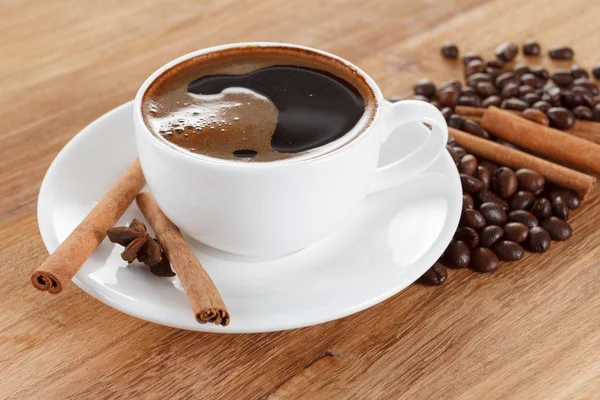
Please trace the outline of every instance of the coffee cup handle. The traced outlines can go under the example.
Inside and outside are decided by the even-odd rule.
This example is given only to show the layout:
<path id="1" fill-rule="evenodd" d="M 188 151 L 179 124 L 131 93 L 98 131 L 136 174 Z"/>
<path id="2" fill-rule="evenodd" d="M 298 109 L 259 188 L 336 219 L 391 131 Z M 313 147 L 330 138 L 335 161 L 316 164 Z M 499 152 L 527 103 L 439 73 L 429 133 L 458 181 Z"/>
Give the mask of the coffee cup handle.
<path id="1" fill-rule="evenodd" d="M 409 100 L 384 104 L 383 116 L 384 130 L 382 137 L 382 146 L 394 130 L 396 135 L 401 134 L 411 134 L 411 131 L 401 131 L 397 129 L 409 124 L 420 123 L 428 124 L 431 128 L 428 132 L 426 140 L 413 151 L 405 156 L 386 165 L 376 169 L 372 184 L 369 192 L 374 192 L 389 188 L 417 175 L 425 170 L 439 157 L 447 142 L 448 134 L 447 124 L 443 116 L 436 107 L 424 101 Z"/>

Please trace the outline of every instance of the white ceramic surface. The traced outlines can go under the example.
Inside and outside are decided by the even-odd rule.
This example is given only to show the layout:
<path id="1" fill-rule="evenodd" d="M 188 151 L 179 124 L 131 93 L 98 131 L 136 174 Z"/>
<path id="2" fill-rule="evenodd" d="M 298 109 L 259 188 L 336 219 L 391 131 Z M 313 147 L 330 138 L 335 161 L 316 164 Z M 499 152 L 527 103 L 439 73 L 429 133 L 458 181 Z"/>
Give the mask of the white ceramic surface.
<path id="1" fill-rule="evenodd" d="M 259 332 L 296 328 L 333 320 L 363 310 L 397 293 L 417 279 L 442 253 L 455 231 L 460 215 L 462 193 L 457 172 L 449 155 L 445 151 L 440 158 L 423 173 L 399 186 L 370 195 L 358 211 L 339 225 L 331 235 L 310 247 L 281 259 L 262 261 L 227 254 L 189 239 L 190 245 L 213 279 L 222 294 L 231 314 L 231 324 L 227 327 L 197 324 L 178 278 L 156 278 L 144 267 L 126 264 L 120 257 L 121 247 L 105 240 L 74 278 L 76 284 L 95 298 L 123 312 L 151 322 L 184 329 L 225 333 Z M 83 218 L 122 172 L 137 156 L 133 129 L 131 101 L 115 109 L 96 120 L 73 138 L 58 155 L 47 172 L 40 191 L 38 206 L 38 218 L 41 235 L 48 250 L 53 252 Z M 380 166 L 419 146 L 424 136 L 414 133 L 411 144 L 402 139 L 402 148 L 395 140 L 402 135 L 393 135 L 383 148 L 380 159 Z M 144 219 L 133 204 L 121 219 L 118 225 L 126 225 L 133 218 Z M 426 129 L 419 125 L 413 125 L 410 130 Z"/>
<path id="2" fill-rule="evenodd" d="M 283 256 L 304 248 L 323 238 L 361 207 L 367 193 L 391 187 L 423 171 L 438 158 L 445 146 L 448 134 L 446 122 L 439 110 L 429 103 L 411 100 L 391 104 L 385 101 L 376 83 L 356 66 L 338 57 L 319 50 L 288 44 L 259 42 L 223 45 L 194 52 L 181 57 L 160 68 L 147 79 L 136 94 L 133 114 L 138 152 L 146 180 L 161 208 L 172 221 L 193 238 L 216 248 L 229 252 L 253 257 L 272 258 Z M 245 48 L 260 52 L 283 47 L 288 52 L 294 51 L 305 57 L 330 59 L 363 79 L 373 91 L 375 106 L 372 118 L 367 117 L 350 132 L 339 139 L 303 155 L 273 162 L 245 162 L 234 160 L 224 160 L 178 150 L 165 141 L 157 138 L 144 123 L 141 110 L 143 95 L 154 80 L 164 72 L 189 59 Z M 408 132 L 422 137 L 421 145 L 382 168 L 376 168 L 381 147 L 395 128 L 417 122 L 426 122 L 433 129 Z M 398 132 L 396 140 L 408 141 L 410 136 Z M 357 136 L 358 132 L 366 125 L 364 131 Z"/>

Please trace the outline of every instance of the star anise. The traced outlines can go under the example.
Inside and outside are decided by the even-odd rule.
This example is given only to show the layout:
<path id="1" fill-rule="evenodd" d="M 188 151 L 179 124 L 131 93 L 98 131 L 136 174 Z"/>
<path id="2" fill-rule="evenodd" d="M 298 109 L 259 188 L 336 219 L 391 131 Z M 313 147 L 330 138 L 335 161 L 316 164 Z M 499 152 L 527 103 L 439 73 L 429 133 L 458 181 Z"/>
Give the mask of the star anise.
<path id="1" fill-rule="evenodd" d="M 157 276 L 171 277 L 175 275 L 170 266 L 165 254 L 157 240 L 151 237 L 148 233 L 144 224 L 134 218 L 129 227 L 114 227 L 108 230 L 107 234 L 110 241 L 124 246 L 125 248 L 121 255 L 122 259 L 131 264 L 135 259 L 150 267 L 150 271 Z"/>

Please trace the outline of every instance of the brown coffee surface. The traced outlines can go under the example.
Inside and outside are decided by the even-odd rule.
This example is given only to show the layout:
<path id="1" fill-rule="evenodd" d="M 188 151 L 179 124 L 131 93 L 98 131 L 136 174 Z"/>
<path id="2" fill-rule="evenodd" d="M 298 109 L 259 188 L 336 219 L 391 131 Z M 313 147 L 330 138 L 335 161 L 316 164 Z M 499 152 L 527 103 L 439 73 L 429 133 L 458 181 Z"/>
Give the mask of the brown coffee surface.
<path id="1" fill-rule="evenodd" d="M 223 159 L 250 161 L 276 161 L 304 154 L 342 137 L 349 132 L 355 137 L 367 126 L 375 107 L 374 95 L 364 79 L 346 66 L 316 53 L 286 48 L 265 48 L 254 47 L 211 53 L 188 60 L 166 71 L 153 82 L 143 96 L 142 111 L 146 124 L 156 136 L 185 151 Z"/>

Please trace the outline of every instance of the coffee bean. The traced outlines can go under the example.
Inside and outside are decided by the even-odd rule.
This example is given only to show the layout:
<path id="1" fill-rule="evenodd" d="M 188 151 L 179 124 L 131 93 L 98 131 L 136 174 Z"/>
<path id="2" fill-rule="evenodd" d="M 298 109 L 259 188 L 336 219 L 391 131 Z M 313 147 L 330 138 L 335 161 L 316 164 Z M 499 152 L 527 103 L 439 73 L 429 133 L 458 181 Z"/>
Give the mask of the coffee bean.
<path id="1" fill-rule="evenodd" d="M 482 62 L 484 61 L 478 60 L 476 59 L 469 62 L 465 67 L 465 75 L 468 76 L 480 72 L 484 72 L 486 69 L 486 65 Z"/>
<path id="2" fill-rule="evenodd" d="M 517 85 L 521 84 L 520 83 L 520 78 L 514 74 L 514 72 L 507 72 L 503 73 L 496 78 L 495 83 L 496 87 L 500 88 L 498 89 L 502 89 L 509 83 L 513 83 Z"/>
<path id="3" fill-rule="evenodd" d="M 573 75 L 574 79 L 583 78 L 589 79 L 589 74 L 583 67 L 576 65 L 572 65 L 571 68 L 571 74 Z"/>
<path id="4" fill-rule="evenodd" d="M 541 222 L 541 226 L 548 231 L 550 235 L 553 240 L 562 241 L 567 240 L 572 234 L 572 230 L 569 224 L 565 221 L 555 216 L 551 216 Z"/>
<path id="5" fill-rule="evenodd" d="M 428 102 L 431 100 L 427 97 L 422 95 L 414 95 L 409 98 L 409 99 L 413 100 L 424 101 L 424 102 Z"/>
<path id="6" fill-rule="evenodd" d="M 508 42 L 503 42 L 496 48 L 495 53 L 496 57 L 501 60 L 505 62 L 509 62 L 513 60 L 518 53 L 518 47 L 514 43 Z"/>
<path id="7" fill-rule="evenodd" d="M 484 187 L 483 183 L 478 179 L 470 175 L 464 173 L 460 173 L 460 178 L 463 190 L 463 192 L 471 194 L 479 191 L 485 188 Z"/>
<path id="8" fill-rule="evenodd" d="M 559 86 L 567 86 L 571 84 L 574 80 L 573 76 L 569 70 L 562 69 L 558 69 L 554 71 L 553 71 L 551 75 L 551 80 Z"/>
<path id="9" fill-rule="evenodd" d="M 438 109 L 439 110 L 441 110 L 443 108 L 437 100 L 433 100 L 429 103 Z"/>
<path id="10" fill-rule="evenodd" d="M 483 61 L 482 57 L 477 54 L 477 53 L 472 52 L 468 52 L 464 55 L 463 60 L 463 65 L 468 65 L 470 61 L 477 60 Z"/>
<path id="11" fill-rule="evenodd" d="M 600 103 L 598 104 L 596 104 L 593 109 L 593 121 L 600 122 Z"/>
<path id="12" fill-rule="evenodd" d="M 518 243 L 511 241 L 506 240 L 502 240 L 494 244 L 490 249 L 497 255 L 500 260 L 507 261 L 517 261 L 521 259 L 524 255 L 524 251 L 522 247 Z"/>
<path id="13" fill-rule="evenodd" d="M 500 93 L 501 97 L 505 99 L 517 96 L 519 91 L 519 87 L 516 83 L 508 82 L 503 88 Z"/>
<path id="14" fill-rule="evenodd" d="M 593 67 L 592 72 L 594 76 L 596 79 L 600 79 L 600 64 L 598 64 Z"/>
<path id="15" fill-rule="evenodd" d="M 532 108 L 539 110 L 544 113 L 546 113 L 552 106 L 549 102 L 541 100 L 533 104 Z"/>
<path id="16" fill-rule="evenodd" d="M 456 232 L 454 236 L 454 240 L 458 241 L 462 241 L 464 243 L 472 249 L 478 245 L 479 241 L 479 236 L 477 232 L 473 229 L 468 227 L 461 227 L 456 230 Z"/>
<path id="17" fill-rule="evenodd" d="M 545 198 L 540 198 L 535 200 L 530 210 L 533 215 L 540 220 L 547 218 L 551 215 L 551 204 L 549 200 Z"/>
<path id="18" fill-rule="evenodd" d="M 516 63 L 513 68 L 513 71 L 517 76 L 521 77 L 525 74 L 530 73 L 530 69 L 528 65 L 524 63 Z"/>
<path id="19" fill-rule="evenodd" d="M 517 150 L 520 150 L 520 148 L 514 144 L 507 141 L 501 139 L 497 139 L 495 143 L 500 144 L 506 147 Z"/>
<path id="20" fill-rule="evenodd" d="M 447 145 L 453 146 L 453 147 L 457 145 L 457 143 L 454 137 L 450 136 L 449 136 L 447 140 Z"/>
<path id="21" fill-rule="evenodd" d="M 492 177 L 492 173 L 486 168 L 478 165 L 476 175 L 478 179 L 482 182 L 484 186 L 484 190 L 489 190 L 491 183 Z"/>
<path id="22" fill-rule="evenodd" d="M 570 89 L 574 92 L 577 92 L 582 96 L 583 100 L 583 105 L 584 105 L 592 110 L 596 104 L 596 102 L 594 98 L 585 88 L 579 86 L 575 86 Z"/>
<path id="23" fill-rule="evenodd" d="M 573 81 L 573 85 L 581 87 L 586 89 L 592 96 L 596 96 L 599 94 L 600 90 L 596 84 L 588 81 L 586 78 L 580 78 Z"/>
<path id="24" fill-rule="evenodd" d="M 535 88 L 528 85 L 522 85 L 518 87 L 518 95 L 522 97 L 528 94 L 534 94 L 535 92 Z"/>
<path id="25" fill-rule="evenodd" d="M 475 96 L 463 96 L 459 97 L 458 102 L 457 104 L 461 106 L 480 107 L 481 103 L 481 101 L 479 97 Z"/>
<path id="26" fill-rule="evenodd" d="M 479 164 L 478 165 L 483 167 L 485 168 L 493 174 L 499 167 L 501 166 L 493 162 L 486 160 L 479 160 Z"/>
<path id="27" fill-rule="evenodd" d="M 532 192 L 521 190 L 514 194 L 511 198 L 509 202 L 510 208 L 512 210 L 526 210 L 530 208 L 533 204 L 535 200 L 535 196 Z"/>
<path id="28" fill-rule="evenodd" d="M 548 95 L 549 98 L 545 101 L 547 101 L 554 105 L 559 105 L 560 103 L 560 97 L 561 91 L 558 87 L 554 86 L 553 86 L 546 89 L 544 94 Z M 544 100 L 544 96 L 542 96 L 542 100 Z"/>
<path id="29" fill-rule="evenodd" d="M 537 193 L 544 189 L 545 182 L 545 178 L 539 173 L 535 171 L 525 168 L 519 168 L 515 173 L 519 190 L 525 190 L 533 193 Z"/>
<path id="30" fill-rule="evenodd" d="M 444 58 L 453 59 L 454 59 L 458 58 L 459 52 L 459 50 L 457 46 L 453 43 L 449 41 L 447 41 L 442 44 L 441 51 L 441 53 Z"/>
<path id="31" fill-rule="evenodd" d="M 509 211 L 509 206 L 507 201 L 498 196 L 492 192 L 488 190 L 483 190 L 475 193 L 474 197 L 478 204 L 482 204 L 486 202 L 493 202 L 501 205 L 505 211 Z"/>
<path id="32" fill-rule="evenodd" d="M 529 233 L 529 229 L 526 225 L 519 222 L 509 222 L 502 227 L 504 234 L 503 238 L 507 240 L 517 242 L 515 243 L 520 243 L 526 240 Z"/>
<path id="33" fill-rule="evenodd" d="M 476 230 L 483 228 L 486 224 L 484 217 L 478 211 L 471 209 L 467 209 L 462 212 L 460 223 L 460 227 L 461 226 L 469 227 Z"/>
<path id="34" fill-rule="evenodd" d="M 501 60 L 497 59 L 493 59 L 486 62 L 487 67 L 493 68 L 494 69 L 498 69 L 502 70 L 504 67 L 504 62 Z"/>
<path id="35" fill-rule="evenodd" d="M 572 49 L 570 47 L 566 46 L 554 46 L 549 49 L 549 53 L 550 58 L 558 60 L 569 60 L 573 58 L 574 53 Z"/>
<path id="36" fill-rule="evenodd" d="M 566 108 L 572 109 L 583 104 L 583 97 L 580 93 L 571 91 L 566 91 L 560 94 L 560 99 L 561 105 Z"/>
<path id="37" fill-rule="evenodd" d="M 550 126 L 554 127 L 554 128 L 563 130 L 570 129 L 574 124 L 575 120 L 574 116 L 572 112 L 562 107 L 553 107 L 547 111 L 547 115 L 550 121 Z"/>
<path id="38" fill-rule="evenodd" d="M 514 171 L 507 167 L 501 167 L 495 171 L 492 182 L 492 186 L 496 194 L 503 198 L 507 198 L 513 195 L 517 190 L 517 177 Z"/>
<path id="39" fill-rule="evenodd" d="M 509 222 L 514 222 L 521 223 L 525 225 L 529 228 L 531 228 L 538 225 L 538 220 L 535 215 L 528 211 L 524 210 L 512 210 L 507 215 Z"/>
<path id="40" fill-rule="evenodd" d="M 549 124 L 549 120 L 545 113 L 541 111 L 538 109 L 533 108 L 529 108 L 525 110 L 524 110 L 522 114 L 522 116 L 532 121 L 542 125 L 548 126 Z"/>
<path id="41" fill-rule="evenodd" d="M 539 94 L 535 93 L 530 93 L 525 95 L 521 97 L 521 99 L 528 103 L 530 106 L 541 100 L 541 96 Z"/>
<path id="42" fill-rule="evenodd" d="M 448 126 L 461 130 L 463 126 L 464 122 L 464 120 L 457 114 L 452 114 L 448 120 Z"/>
<path id="43" fill-rule="evenodd" d="M 485 98 L 486 98 L 490 96 L 498 94 L 498 91 L 494 85 L 490 82 L 478 82 L 476 86 L 476 90 L 478 94 Z"/>
<path id="44" fill-rule="evenodd" d="M 522 111 L 528 108 L 529 108 L 529 104 L 526 102 L 522 100 L 515 98 L 508 98 L 503 101 L 501 105 L 501 108 L 511 110 L 515 110 Z"/>
<path id="45" fill-rule="evenodd" d="M 429 269 L 419 278 L 419 282 L 426 285 L 433 286 L 439 286 L 446 282 L 447 278 L 447 270 L 445 266 L 438 262 L 437 262 Z"/>
<path id="46" fill-rule="evenodd" d="M 585 106 L 581 105 L 576 107 L 572 111 L 575 118 L 581 120 L 588 120 L 588 121 L 592 120 L 593 116 L 593 114 L 592 110 Z"/>
<path id="47" fill-rule="evenodd" d="M 453 147 L 454 146 L 448 145 L 445 147 L 451 156 L 455 164 L 456 165 L 458 166 L 460 159 L 461 159 L 456 152 Z"/>
<path id="48" fill-rule="evenodd" d="M 438 91 L 439 92 L 440 92 L 447 89 L 452 88 L 456 90 L 460 91 L 462 87 L 462 85 L 461 81 L 457 80 L 452 80 L 454 81 L 448 81 L 439 86 Z"/>
<path id="49" fill-rule="evenodd" d="M 523 42 L 523 54 L 526 56 L 537 56 L 540 54 L 541 50 L 540 45 L 533 39 L 528 39 Z"/>
<path id="50" fill-rule="evenodd" d="M 485 227 L 480 231 L 479 236 L 479 245 L 482 247 L 490 247 L 499 240 L 501 239 L 504 234 L 504 232 L 501 227 L 494 225 L 490 225 Z"/>
<path id="51" fill-rule="evenodd" d="M 461 97 L 464 96 L 468 97 L 472 97 L 477 96 L 477 92 L 476 92 L 475 88 L 469 85 L 465 85 L 467 86 L 463 86 L 460 93 Z"/>
<path id="52" fill-rule="evenodd" d="M 469 194 L 465 193 L 462 196 L 462 210 L 469 209 L 473 209 L 474 203 L 473 199 Z"/>
<path id="53" fill-rule="evenodd" d="M 546 82 L 549 78 L 549 73 L 545 68 L 541 66 L 538 66 L 531 69 L 531 73 L 543 82 Z"/>
<path id="54" fill-rule="evenodd" d="M 388 102 L 389 101 L 393 103 L 404 100 L 404 97 L 396 95 L 397 96 L 392 96 L 388 98 Z"/>
<path id="55" fill-rule="evenodd" d="M 550 199 L 553 200 L 557 197 L 561 197 L 564 201 L 569 209 L 572 210 L 579 208 L 581 204 L 581 201 L 578 195 L 574 192 L 569 190 L 563 189 L 557 189 L 550 192 Z"/>
<path id="56" fill-rule="evenodd" d="M 472 120 L 468 119 L 464 121 L 463 128 L 464 131 L 479 137 L 486 139 L 490 139 L 490 136 L 486 130 L 481 127 L 478 123 Z"/>
<path id="57" fill-rule="evenodd" d="M 500 226 L 505 224 L 507 221 L 507 215 L 504 209 L 497 203 L 488 202 L 480 205 L 479 210 L 485 220 L 487 224 L 498 225 Z"/>
<path id="58" fill-rule="evenodd" d="M 549 248 L 551 243 L 551 238 L 549 232 L 543 228 L 538 226 L 530 229 L 527 245 L 528 249 L 533 252 L 540 253 L 546 252 Z"/>
<path id="59" fill-rule="evenodd" d="M 459 165 L 459 171 L 462 173 L 469 175 L 474 175 L 477 169 L 477 160 L 473 155 L 469 154 L 468 154 L 461 158 Z"/>
<path id="60" fill-rule="evenodd" d="M 525 73 L 525 74 L 521 76 L 521 84 L 529 85 L 530 86 L 535 88 L 540 87 L 541 87 L 541 80 L 539 80 L 536 76 L 531 73 Z"/>
<path id="61" fill-rule="evenodd" d="M 494 252 L 487 248 L 479 247 L 474 249 L 471 255 L 471 268 L 479 272 L 492 272 L 496 270 L 499 265 L 499 261 L 497 257 Z"/>
<path id="62" fill-rule="evenodd" d="M 469 264 L 471 260 L 471 252 L 468 246 L 464 243 L 460 241 L 452 241 L 448 246 L 444 254 L 444 260 L 446 264 L 449 268 L 453 268 L 457 269 L 466 268 Z"/>
<path id="63" fill-rule="evenodd" d="M 473 88 L 475 88 L 477 84 L 478 83 L 483 82 L 487 82 L 491 83 L 492 82 L 492 78 L 489 74 L 480 72 L 478 72 L 471 75 L 467 78 L 467 85 Z"/>
<path id="64" fill-rule="evenodd" d="M 455 145 L 454 150 L 457 154 L 459 157 L 459 159 L 461 159 L 467 154 L 466 149 L 465 151 L 462 147 L 456 146 Z"/>
<path id="65" fill-rule="evenodd" d="M 481 106 L 486 108 L 489 107 L 494 106 L 498 107 L 502 104 L 502 99 L 495 95 L 493 95 L 488 97 L 482 102 Z"/>
<path id="66" fill-rule="evenodd" d="M 449 107 L 444 107 L 441 111 L 442 114 L 446 122 L 453 113 L 453 109 Z"/>
<path id="67" fill-rule="evenodd" d="M 502 71 L 504 70 L 494 68 L 487 66 L 485 71 L 490 77 L 492 81 L 493 83 L 497 77 L 504 72 Z"/>
<path id="68" fill-rule="evenodd" d="M 555 197 L 552 201 L 552 211 L 553 215 L 557 217 L 566 221 L 568 218 L 569 209 L 568 208 L 565 201 L 560 197 Z"/>

